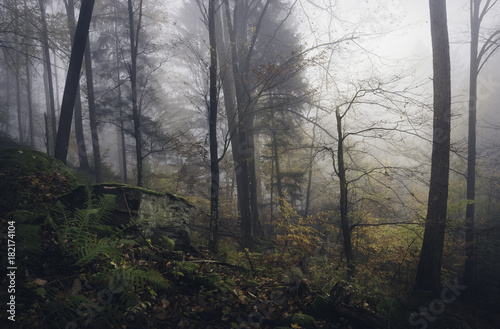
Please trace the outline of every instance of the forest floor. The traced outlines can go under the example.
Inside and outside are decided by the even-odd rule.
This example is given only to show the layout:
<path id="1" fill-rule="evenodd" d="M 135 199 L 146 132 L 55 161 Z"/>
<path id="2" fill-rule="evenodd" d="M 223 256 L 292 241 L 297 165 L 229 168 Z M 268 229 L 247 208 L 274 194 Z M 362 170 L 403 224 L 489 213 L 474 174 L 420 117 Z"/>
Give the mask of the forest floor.
<path id="1" fill-rule="evenodd" d="M 72 214 L 58 212 L 55 205 L 58 196 L 71 190 L 74 178 L 60 168 L 43 161 L 34 167 L 9 164 L 7 160 L 17 157 L 34 160 L 44 157 L 40 154 L 22 150 L 3 157 L 0 170 L 0 219 L 2 239 L 15 240 L 15 257 L 10 258 L 6 244 L 2 243 L 2 290 L 0 296 L 2 303 L 14 300 L 14 306 L 3 307 L 0 316 L 0 328 L 268 328 L 348 328 L 352 329 L 389 328 L 437 328 L 441 329 L 496 328 L 500 320 L 498 312 L 492 312 L 498 304 L 498 296 L 490 300 L 491 292 L 467 301 L 462 298 L 448 304 L 432 298 L 399 298 L 374 292 L 365 293 L 355 285 L 339 280 L 331 285 L 332 289 L 318 289 L 312 276 L 292 258 L 288 259 L 275 252 L 250 253 L 229 240 L 221 241 L 222 251 L 214 255 L 200 247 L 183 250 L 172 250 L 171 246 L 155 245 L 144 239 L 105 233 L 114 230 L 104 225 L 83 226 L 82 221 L 71 221 Z M 88 224 L 100 209 L 95 207 L 79 214 Z M 11 258 L 15 260 L 14 277 L 7 265 Z M 15 227 L 14 231 L 6 231 L 6 227 Z"/>

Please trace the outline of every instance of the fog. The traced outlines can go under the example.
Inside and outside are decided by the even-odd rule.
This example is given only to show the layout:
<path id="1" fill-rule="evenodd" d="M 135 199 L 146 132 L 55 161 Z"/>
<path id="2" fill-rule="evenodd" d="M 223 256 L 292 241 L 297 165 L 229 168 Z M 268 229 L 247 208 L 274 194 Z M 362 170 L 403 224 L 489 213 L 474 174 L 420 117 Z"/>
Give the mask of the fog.
<path id="1" fill-rule="evenodd" d="M 317 196 L 336 194 L 334 168 L 327 150 L 337 148 L 338 138 L 335 110 L 344 111 L 343 128 L 352 151 L 350 163 L 352 171 L 365 172 L 373 167 L 419 168 L 424 177 L 428 177 L 432 116 L 432 59 L 428 4 L 424 1 L 371 0 L 367 1 L 300 0 L 278 2 L 268 7 L 282 22 L 274 32 L 270 30 L 256 36 L 257 43 L 266 38 L 277 45 L 257 45 L 261 62 L 252 59 L 250 71 L 254 79 L 276 83 L 267 72 L 256 73 L 274 61 L 284 63 L 298 53 L 302 54 L 295 65 L 302 65 L 300 72 L 288 72 L 289 87 L 283 87 L 289 98 L 286 102 L 297 102 L 287 110 L 296 113 L 289 118 L 300 132 L 299 143 L 282 150 L 290 170 L 308 163 L 318 174 Z M 139 95 L 144 127 L 144 160 L 151 175 L 163 175 L 170 186 L 156 186 L 154 179 L 149 180 L 150 187 L 163 188 L 179 187 L 181 173 L 192 175 L 193 181 L 181 188 L 181 192 L 206 195 L 208 152 L 207 118 L 209 50 L 206 12 L 207 1 L 170 1 L 159 3 L 144 1 L 144 15 L 139 32 Z M 128 50 L 126 8 L 110 0 L 112 6 L 96 5 L 90 33 L 90 44 L 93 52 L 100 138 L 103 160 L 109 175 L 124 179 L 125 169 L 133 182 L 138 160 L 134 158 L 135 141 L 127 103 L 130 97 L 130 55 Z M 2 132 L 23 143 L 29 143 L 32 134 L 35 148 L 50 152 L 45 115 L 50 119 L 40 42 L 26 36 L 18 39 L 4 29 L 2 47 L 5 56 L 2 62 Z M 462 172 L 467 132 L 469 57 L 469 3 L 461 1 L 448 1 L 448 12 L 452 67 L 453 103 L 453 139 L 458 161 L 451 164 Z M 500 56 L 495 53 L 478 76 L 478 148 L 490 157 L 498 144 L 500 117 L 498 109 L 500 82 L 498 71 Z M 67 69 L 69 49 L 65 6 L 53 1 L 47 7 L 56 111 L 58 115 Z M 224 72 L 220 70 L 218 139 L 222 160 L 228 168 L 222 177 L 231 179 L 231 131 L 223 86 Z M 259 127 L 255 138 L 261 158 L 260 171 L 267 171 L 270 136 L 267 128 Z M 255 100 L 254 107 L 267 111 L 263 105 L 281 86 L 269 91 L 257 83 L 248 92 Z M 85 80 L 82 75 L 83 125 L 88 156 L 92 153 Z M 31 67 L 33 115 L 28 113 L 28 94 L 25 87 L 20 87 L 18 99 L 14 98 L 16 73 L 21 86 L 26 84 L 25 67 Z M 498 7 L 483 21 L 485 34 L 498 27 Z M 79 167 L 78 143 L 74 140 L 70 145 L 68 164 Z M 345 107 L 361 91 L 366 92 L 354 108 Z M 312 154 L 293 154 L 293 150 L 311 145 Z M 16 56 L 28 54 L 28 65 L 16 63 Z M 27 9 L 36 18 L 39 9 L 34 1 Z M 412 184 L 424 188 L 426 179 L 419 176 Z M 2 11 L 5 17 L 17 9 L 5 6 Z M 249 38 L 259 22 L 255 18 L 249 30 Z M 296 160 L 313 154 L 317 156 L 302 163 Z M 271 189 L 262 182 L 263 193 L 268 197 Z M 229 38 L 220 29 L 217 34 L 220 40 Z M 302 100 L 290 88 L 301 88 Z M 217 15 L 224 16 L 224 5 L 218 7 Z M 123 109 L 121 122 L 117 118 L 118 108 Z M 229 56 L 225 49 L 219 48 L 220 56 Z M 121 132 L 126 146 L 121 146 Z M 297 202 L 305 203 L 303 194 Z"/>

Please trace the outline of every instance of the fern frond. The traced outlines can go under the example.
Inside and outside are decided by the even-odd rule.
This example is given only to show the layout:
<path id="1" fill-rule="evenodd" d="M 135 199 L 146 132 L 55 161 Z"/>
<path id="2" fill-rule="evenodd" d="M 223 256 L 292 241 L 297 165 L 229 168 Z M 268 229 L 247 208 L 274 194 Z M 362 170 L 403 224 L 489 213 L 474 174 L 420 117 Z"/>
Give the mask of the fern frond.
<path id="1" fill-rule="evenodd" d="M 133 288 L 138 289 L 143 288 L 146 282 L 153 284 L 155 288 L 159 288 L 166 289 L 170 287 L 170 284 L 168 280 L 164 278 L 162 274 L 154 270 L 147 270 L 147 271 L 137 268 L 133 267 L 129 267 L 125 269 L 123 273 L 125 277 L 124 278 L 128 279 Z"/>
<path id="2" fill-rule="evenodd" d="M 116 197 L 117 196 L 113 195 L 106 194 L 99 198 L 98 199 L 97 204 L 95 204 L 96 214 L 95 212 L 96 218 L 97 222 L 109 222 L 112 216 L 112 214 L 116 206 Z"/>
<path id="3" fill-rule="evenodd" d="M 102 255 L 109 257 L 113 260 L 122 252 L 117 248 L 117 241 L 106 238 L 101 239 L 87 240 L 84 244 L 80 244 L 75 252 L 79 255 L 77 262 L 73 265 L 80 266 L 84 266 L 97 258 Z"/>
<path id="4" fill-rule="evenodd" d="M 135 319 L 135 317 L 145 314 L 147 310 L 148 309 L 152 307 L 152 304 L 149 302 L 142 302 L 132 307 L 129 307 L 125 313 L 126 318 L 130 320 L 131 320 Z"/>

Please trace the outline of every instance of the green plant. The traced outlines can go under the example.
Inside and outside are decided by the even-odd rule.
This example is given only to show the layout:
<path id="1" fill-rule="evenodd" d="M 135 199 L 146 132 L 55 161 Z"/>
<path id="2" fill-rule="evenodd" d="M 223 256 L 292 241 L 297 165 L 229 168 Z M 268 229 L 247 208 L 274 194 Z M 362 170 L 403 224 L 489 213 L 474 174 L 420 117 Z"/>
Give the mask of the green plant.
<path id="1" fill-rule="evenodd" d="M 87 188 L 87 199 L 83 208 L 70 211 L 59 204 L 58 209 L 49 220 L 62 253 L 64 264 L 72 265 L 67 269 L 79 274 L 76 280 L 78 288 L 72 287 L 71 292 L 67 294 L 62 282 L 54 281 L 41 287 L 31 283 L 30 289 L 35 301 L 31 308 L 40 314 L 46 314 L 43 326 L 65 327 L 69 323 L 107 327 L 119 326 L 125 319 L 139 315 L 145 304 L 141 299 L 145 292 L 155 295 L 157 291 L 170 288 L 170 283 L 158 271 L 150 269 L 147 263 L 138 268 L 130 259 L 129 249 L 123 246 L 137 246 L 136 242 L 126 237 L 124 232 L 135 227 L 137 223 L 132 220 L 126 226 L 118 227 L 112 224 L 112 217 L 115 205 L 115 197 L 109 194 L 95 199 Z"/>
<path id="2" fill-rule="evenodd" d="M 87 189 L 87 199 L 85 208 L 81 209 L 76 209 L 73 214 L 69 213 L 60 203 L 58 212 L 59 218 L 55 220 L 50 219 L 50 223 L 55 230 L 57 239 L 65 255 L 74 261 L 74 265 L 82 266 L 103 255 L 114 261 L 121 253 L 118 245 L 121 229 L 109 224 L 110 219 L 115 206 L 115 196 L 111 195 L 105 195 L 93 201 L 89 189 Z"/>

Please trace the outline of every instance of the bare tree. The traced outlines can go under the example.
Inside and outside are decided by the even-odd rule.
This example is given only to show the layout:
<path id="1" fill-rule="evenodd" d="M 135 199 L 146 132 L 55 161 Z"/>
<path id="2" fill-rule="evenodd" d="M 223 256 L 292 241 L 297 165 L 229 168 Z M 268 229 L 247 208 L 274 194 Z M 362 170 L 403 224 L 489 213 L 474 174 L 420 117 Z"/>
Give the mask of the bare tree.
<path id="1" fill-rule="evenodd" d="M 39 5 L 41 14 L 42 30 L 42 43 L 43 49 L 44 67 L 46 78 L 46 94 L 48 107 L 48 111 L 50 119 L 50 129 L 48 132 L 49 140 L 47 141 L 48 145 L 48 149 L 55 154 L 54 147 L 55 149 L 55 141 L 57 132 L 56 127 L 56 114 L 54 94 L 54 90 L 52 78 L 52 66 L 50 58 L 49 50 L 49 42 L 45 6 L 45 0 L 39 0 Z"/>
<path id="2" fill-rule="evenodd" d="M 449 42 L 446 9 L 446 0 L 429 0 L 430 10 L 430 19 L 433 55 L 433 83 L 434 105 L 433 134 L 430 187 L 424 237 L 417 273 L 415 286 L 415 290 L 427 290 L 437 294 L 441 288 L 441 270 L 446 222 L 448 194 L 450 151 L 451 109 L 451 88 Z"/>
<path id="3" fill-rule="evenodd" d="M 493 0 L 487 0 L 481 7 L 482 0 L 470 0 L 470 23 L 471 35 L 470 58 L 470 65 L 469 106 L 468 139 L 467 178 L 467 194 L 466 217 L 466 254 L 464 278 L 467 285 L 471 285 L 474 281 L 475 247 L 475 242 L 474 226 L 475 218 L 476 176 L 476 134 L 477 100 L 477 80 L 480 72 L 484 65 L 493 54 L 497 51 L 500 46 L 500 30 L 496 30 L 488 36 L 479 50 L 481 25 L 485 17 L 497 3 L 499 1 Z"/>
<path id="4" fill-rule="evenodd" d="M 208 17 L 208 23 L 210 50 L 209 86 L 210 90 L 209 111 L 209 128 L 210 150 L 211 187 L 210 208 L 209 246 L 210 250 L 217 251 L 219 223 L 219 159 L 218 152 L 217 129 L 218 94 L 217 81 L 217 50 L 215 24 L 217 0 L 209 0 Z"/>

